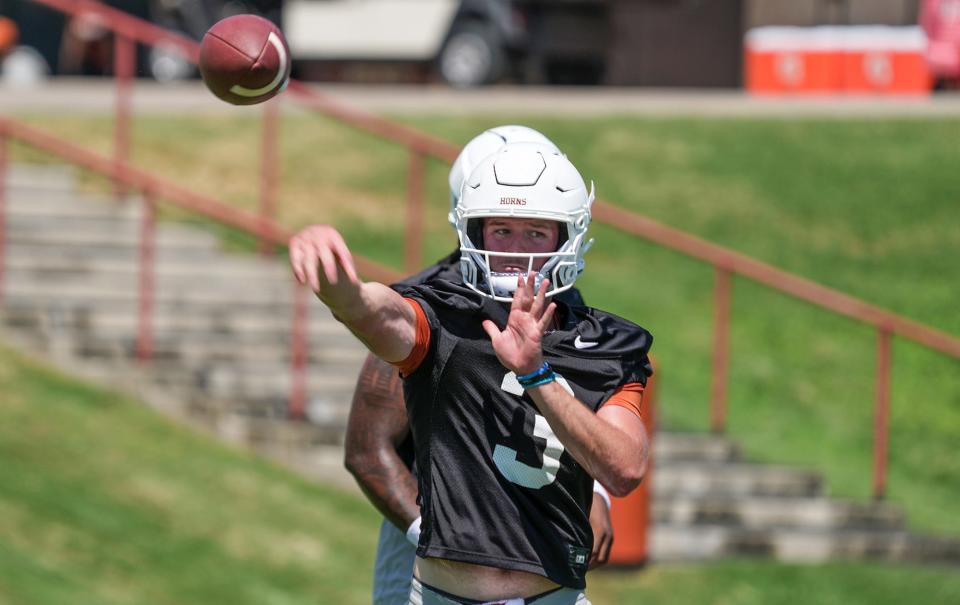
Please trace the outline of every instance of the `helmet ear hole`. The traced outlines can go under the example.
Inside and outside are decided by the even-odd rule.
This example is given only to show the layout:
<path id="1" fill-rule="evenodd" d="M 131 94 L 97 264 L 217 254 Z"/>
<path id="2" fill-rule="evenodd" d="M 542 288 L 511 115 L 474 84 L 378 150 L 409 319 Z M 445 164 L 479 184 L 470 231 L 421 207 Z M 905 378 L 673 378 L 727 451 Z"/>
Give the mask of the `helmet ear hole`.
<path id="1" fill-rule="evenodd" d="M 556 244 L 555 251 L 560 250 L 569 239 L 568 228 L 568 224 L 564 223 L 559 223 L 559 228 L 557 246 Z"/>
<path id="2" fill-rule="evenodd" d="M 484 220 L 481 218 L 476 218 L 467 220 L 467 235 L 468 237 L 475 247 L 483 249 L 484 248 L 483 235 L 483 228 Z"/>

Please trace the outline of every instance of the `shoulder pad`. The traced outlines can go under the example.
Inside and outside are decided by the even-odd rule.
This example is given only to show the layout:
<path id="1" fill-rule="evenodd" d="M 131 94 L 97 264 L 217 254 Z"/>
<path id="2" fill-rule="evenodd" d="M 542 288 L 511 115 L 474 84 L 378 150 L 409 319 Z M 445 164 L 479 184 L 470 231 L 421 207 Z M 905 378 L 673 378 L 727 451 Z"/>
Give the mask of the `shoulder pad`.
<path id="1" fill-rule="evenodd" d="M 443 310 L 470 313 L 479 313 L 484 307 L 484 298 L 472 290 L 461 284 L 439 278 L 424 283 L 412 285 L 398 290 L 401 295 L 422 300 L 438 313 Z"/>
<path id="2" fill-rule="evenodd" d="M 442 279 L 455 282 L 460 280 L 460 271 L 459 267 L 460 253 L 459 249 L 421 271 L 389 286 L 396 291 L 399 292 L 410 286 L 426 283 L 438 279 Z"/>
<path id="3" fill-rule="evenodd" d="M 652 344 L 653 337 L 651 333 L 637 324 L 613 314 L 588 307 L 571 307 L 569 311 L 571 315 L 567 323 L 568 337 L 557 346 L 564 351 L 578 356 L 603 357 L 611 357 L 646 356 Z"/>

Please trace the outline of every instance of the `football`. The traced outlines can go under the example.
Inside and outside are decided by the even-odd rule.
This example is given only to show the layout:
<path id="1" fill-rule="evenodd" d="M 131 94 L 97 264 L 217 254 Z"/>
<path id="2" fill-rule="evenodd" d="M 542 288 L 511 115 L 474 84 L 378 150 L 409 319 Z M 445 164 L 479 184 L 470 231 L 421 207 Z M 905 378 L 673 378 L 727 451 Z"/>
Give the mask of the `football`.
<path id="1" fill-rule="evenodd" d="M 289 79 L 291 67 L 290 53 L 281 31 L 270 21 L 257 15 L 241 14 L 226 18 L 213 25 L 204 35 L 201 43 L 198 67 L 203 79 L 210 91 L 219 98 L 234 105 L 250 105 L 263 102 L 273 97 L 285 88 Z"/>

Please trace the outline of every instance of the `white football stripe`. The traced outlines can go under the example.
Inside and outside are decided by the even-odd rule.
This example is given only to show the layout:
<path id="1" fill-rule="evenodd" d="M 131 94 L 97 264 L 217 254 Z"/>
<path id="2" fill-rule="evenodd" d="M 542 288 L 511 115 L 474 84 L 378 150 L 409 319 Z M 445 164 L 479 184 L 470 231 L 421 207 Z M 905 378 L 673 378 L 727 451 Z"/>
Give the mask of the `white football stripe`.
<path id="1" fill-rule="evenodd" d="M 268 42 L 274 46 L 279 56 L 279 68 L 275 77 L 269 84 L 263 87 L 255 89 L 248 88 L 238 85 L 231 87 L 230 92 L 239 96 L 248 97 L 253 97 L 261 95 L 271 91 L 277 87 L 285 77 L 288 58 L 285 49 L 281 40 L 274 32 L 270 32 L 268 36 Z"/>

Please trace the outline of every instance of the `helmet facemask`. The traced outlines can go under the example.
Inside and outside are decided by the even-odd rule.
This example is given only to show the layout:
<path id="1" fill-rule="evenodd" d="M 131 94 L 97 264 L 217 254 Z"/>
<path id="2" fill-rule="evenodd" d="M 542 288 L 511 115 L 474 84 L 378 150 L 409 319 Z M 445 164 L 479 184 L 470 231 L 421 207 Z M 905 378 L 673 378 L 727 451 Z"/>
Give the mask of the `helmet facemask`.
<path id="1" fill-rule="evenodd" d="M 516 258 L 531 271 L 539 259 L 547 259 L 536 273 L 535 286 L 538 291 L 544 279 L 551 280 L 546 297 L 571 289 L 584 266 L 583 256 L 593 240 L 586 241 L 586 231 L 590 221 L 590 207 L 594 197 L 592 185 L 588 194 L 582 179 L 566 158 L 560 154 L 541 153 L 522 143 L 508 146 L 502 151 L 479 166 L 477 172 L 464 182 L 461 200 L 456 209 L 456 226 L 460 240 L 461 254 L 461 270 L 464 283 L 476 292 L 502 302 L 510 302 L 517 287 L 518 274 L 493 272 L 491 268 L 491 258 Z M 498 252 L 487 249 L 483 242 L 482 227 L 484 219 L 497 217 L 537 219 L 558 222 L 560 228 L 557 250 L 544 252 Z M 518 175 L 496 178 L 497 161 L 503 173 L 510 173 L 502 162 L 519 162 L 521 170 Z M 532 185 L 512 185 L 511 181 L 532 182 Z M 531 160 L 531 152 L 538 156 Z M 540 161 L 539 170 L 535 161 Z"/>
<path id="2" fill-rule="evenodd" d="M 582 245 L 583 234 L 581 233 L 572 240 L 568 237 L 560 242 L 558 250 L 538 253 L 529 253 L 495 252 L 474 244 L 469 236 L 461 238 L 461 269 L 466 285 L 482 294 L 503 302 L 510 302 L 517 287 L 519 274 L 514 272 L 495 272 L 490 269 L 492 258 L 520 258 L 527 267 L 524 275 L 535 270 L 535 290 L 539 291 L 542 281 L 549 278 L 550 284 L 545 296 L 549 297 L 572 288 L 577 277 L 582 270 L 583 264 L 582 253 L 589 247 Z M 547 259 L 538 270 L 534 269 L 537 259 Z M 569 230 L 567 225 L 561 225 L 561 232 Z M 471 223 L 479 223 L 482 219 L 472 219 Z M 468 228 L 468 233 L 474 229 Z"/>

